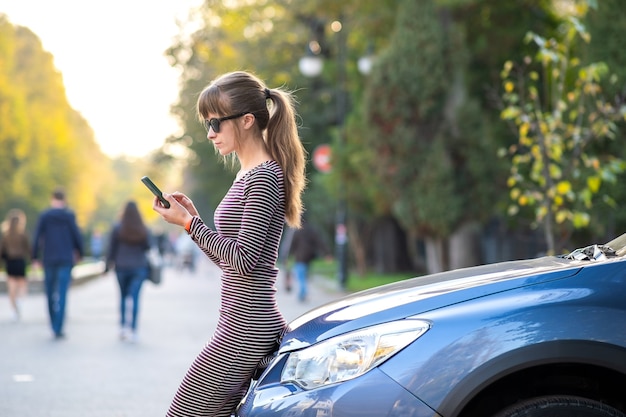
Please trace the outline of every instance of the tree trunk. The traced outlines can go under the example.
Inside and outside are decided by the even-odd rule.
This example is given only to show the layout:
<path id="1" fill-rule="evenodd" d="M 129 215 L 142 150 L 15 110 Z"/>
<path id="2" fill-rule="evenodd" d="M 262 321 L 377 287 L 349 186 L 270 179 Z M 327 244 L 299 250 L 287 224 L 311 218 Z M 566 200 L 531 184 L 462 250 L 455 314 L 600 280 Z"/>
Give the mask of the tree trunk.
<path id="1" fill-rule="evenodd" d="M 440 238 L 426 237 L 424 240 L 425 244 L 426 254 L 426 263 L 427 273 L 431 274 L 440 272 L 445 271 L 444 252 L 444 240 Z"/>
<path id="2" fill-rule="evenodd" d="M 411 230 L 407 232 L 407 242 L 406 246 L 408 251 L 408 255 L 410 260 L 412 269 L 417 272 L 421 273 L 426 271 L 426 261 L 420 250 L 419 245 L 420 240 L 418 235 L 415 231 Z"/>
<path id="3" fill-rule="evenodd" d="M 349 246 L 350 250 L 354 258 L 356 270 L 359 276 L 364 276 L 367 270 L 367 254 L 366 242 L 369 240 L 366 226 L 362 225 L 355 221 L 348 219 L 349 237 L 350 235 Z"/>
<path id="4" fill-rule="evenodd" d="M 555 255 L 555 243 L 553 227 L 553 218 L 552 214 L 550 210 L 551 203 L 551 199 L 547 199 L 545 204 L 548 209 L 547 213 L 544 219 L 544 234 L 546 242 L 547 248 L 547 255 Z"/>
<path id="5" fill-rule="evenodd" d="M 455 269 L 473 266 L 480 264 L 480 224 L 473 222 L 463 225 L 455 231 L 449 239 L 449 269 Z"/>
<path id="6" fill-rule="evenodd" d="M 377 219 L 374 223 L 371 232 L 372 237 L 370 246 L 371 252 L 369 258 L 370 264 L 377 273 L 394 273 L 404 271 L 413 270 L 409 257 L 405 234 L 395 219 L 390 216 L 385 216 Z"/>

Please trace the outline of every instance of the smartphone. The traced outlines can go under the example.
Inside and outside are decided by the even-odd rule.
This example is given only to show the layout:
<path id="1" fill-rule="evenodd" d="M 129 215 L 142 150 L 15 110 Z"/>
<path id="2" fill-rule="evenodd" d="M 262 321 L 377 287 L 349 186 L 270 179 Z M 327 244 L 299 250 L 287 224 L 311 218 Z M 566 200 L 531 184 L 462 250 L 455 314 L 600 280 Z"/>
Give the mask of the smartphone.
<path id="1" fill-rule="evenodd" d="M 164 198 L 160 189 L 151 181 L 149 177 L 145 176 L 141 178 L 141 180 L 147 187 L 159 200 L 163 207 L 168 208 L 170 207 L 170 203 Z"/>

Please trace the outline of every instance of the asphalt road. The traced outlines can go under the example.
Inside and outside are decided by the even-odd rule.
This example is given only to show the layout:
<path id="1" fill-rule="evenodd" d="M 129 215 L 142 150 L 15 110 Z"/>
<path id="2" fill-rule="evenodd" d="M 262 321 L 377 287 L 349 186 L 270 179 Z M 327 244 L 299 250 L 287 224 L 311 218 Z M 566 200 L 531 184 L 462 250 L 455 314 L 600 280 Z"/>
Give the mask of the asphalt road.
<path id="1" fill-rule="evenodd" d="M 164 416 L 177 387 L 189 365 L 209 338 L 216 325 L 219 296 L 219 270 L 207 261 L 202 261 L 194 273 L 176 268 L 166 268 L 161 286 L 146 282 L 142 288 L 138 343 L 121 342 L 118 336 L 118 290 L 112 272 L 70 289 L 65 330 L 68 338 L 54 341 L 48 323 L 45 298 L 40 292 L 30 294 L 23 303 L 21 322 L 12 322 L 7 294 L 0 294 L 0 417 L 147 417 Z M 285 317 L 289 322 L 310 309 L 339 297 L 338 292 L 315 284 L 314 279 L 308 303 L 298 303 L 295 292 L 287 293 L 281 280 L 278 284 L 278 302 Z"/>

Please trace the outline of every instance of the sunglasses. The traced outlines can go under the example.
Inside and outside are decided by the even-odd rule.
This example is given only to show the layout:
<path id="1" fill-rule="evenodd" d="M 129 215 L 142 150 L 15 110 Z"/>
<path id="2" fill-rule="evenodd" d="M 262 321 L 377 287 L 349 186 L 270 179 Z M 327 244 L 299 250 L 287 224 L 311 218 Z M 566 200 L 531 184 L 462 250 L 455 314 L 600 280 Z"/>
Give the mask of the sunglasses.
<path id="1" fill-rule="evenodd" d="M 215 133 L 219 133 L 220 131 L 220 126 L 221 122 L 228 120 L 235 119 L 243 116 L 247 114 L 247 112 L 243 113 L 241 113 L 233 115 L 217 118 L 205 119 L 204 122 L 206 130 L 212 129 Z"/>

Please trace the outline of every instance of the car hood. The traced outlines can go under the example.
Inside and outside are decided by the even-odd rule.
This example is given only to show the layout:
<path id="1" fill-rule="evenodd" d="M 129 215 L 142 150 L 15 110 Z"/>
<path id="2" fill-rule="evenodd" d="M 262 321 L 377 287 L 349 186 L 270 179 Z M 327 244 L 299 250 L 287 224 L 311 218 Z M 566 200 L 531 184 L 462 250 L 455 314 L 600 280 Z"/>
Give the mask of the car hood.
<path id="1" fill-rule="evenodd" d="M 291 322 L 281 344 L 280 353 L 296 350 L 344 333 L 377 324 L 405 318 L 453 304 L 526 285 L 531 285 L 567 277 L 576 274 L 588 261 L 571 260 L 557 257 L 544 257 L 530 260 L 505 262 L 454 270 L 406 280 L 378 287 L 350 295 L 314 309 L 297 318 Z"/>

